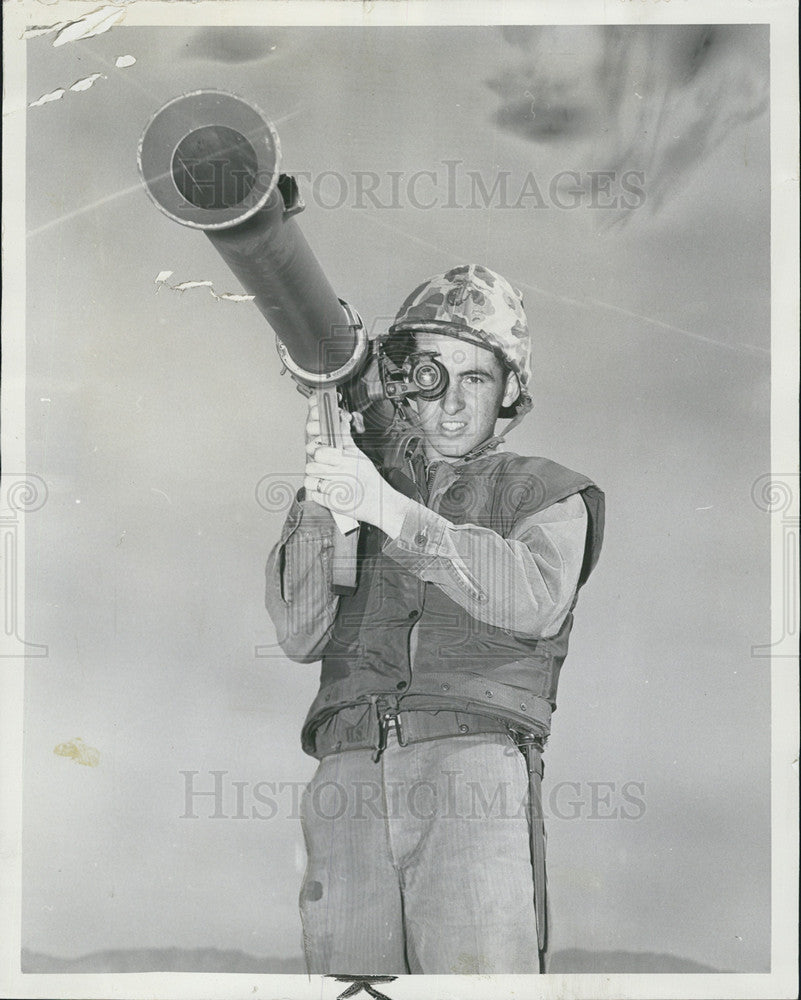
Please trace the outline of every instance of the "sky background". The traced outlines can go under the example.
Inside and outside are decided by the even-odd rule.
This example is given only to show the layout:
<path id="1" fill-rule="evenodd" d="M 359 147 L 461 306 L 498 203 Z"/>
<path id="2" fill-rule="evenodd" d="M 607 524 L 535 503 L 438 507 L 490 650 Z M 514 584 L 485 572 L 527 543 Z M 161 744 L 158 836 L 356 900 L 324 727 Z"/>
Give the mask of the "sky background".
<path id="1" fill-rule="evenodd" d="M 549 820 L 549 876 L 554 912 L 553 948 L 668 952 L 721 969 L 764 972 L 770 966 L 769 661 L 751 657 L 751 646 L 769 641 L 769 516 L 752 501 L 752 485 L 770 467 L 768 29 L 753 27 L 659 28 L 114 29 L 55 49 L 50 35 L 28 41 L 28 101 L 100 72 L 93 86 L 28 109 L 27 468 L 48 484 L 48 503 L 26 520 L 28 640 L 48 644 L 49 656 L 26 663 L 23 946 L 66 957 L 109 948 L 217 947 L 288 958 L 301 951 L 296 897 L 305 861 L 290 789 L 276 795 L 276 817 L 212 820 L 210 799 L 196 799 L 197 820 L 185 819 L 185 771 L 195 771 L 198 790 L 212 790 L 212 771 L 223 771 L 227 816 L 236 813 L 232 781 L 242 782 L 248 812 L 256 782 L 304 782 L 315 767 L 299 748 L 299 727 L 316 690 L 318 667 L 292 664 L 281 655 L 263 605 L 263 566 L 284 514 L 256 500 L 263 476 L 301 482 L 304 401 L 280 369 L 269 327 L 252 305 L 154 284 L 159 271 L 173 271 L 170 283 L 208 279 L 217 293 L 241 290 L 205 236 L 172 223 L 152 206 L 138 180 L 135 149 L 148 118 L 168 99 L 197 88 L 224 88 L 258 104 L 278 126 L 288 172 L 308 172 L 302 228 L 338 293 L 379 330 L 416 283 L 459 262 L 481 261 L 522 289 L 533 333 L 535 409 L 509 439 L 515 451 L 546 456 L 591 476 L 607 493 L 607 533 L 601 561 L 580 600 L 546 760 L 546 786 L 563 816 Z M 629 211 L 599 208 L 550 179 L 568 171 L 642 171 L 643 204 Z M 639 782 L 645 809 L 638 819 L 597 817 L 621 806 L 624 783 Z M 100 753 L 96 768 L 53 753 L 56 745 L 79 737 Z M 509 199 L 472 197 L 469 170 L 489 189 L 506 170 Z M 376 174 L 378 205 L 358 193 L 356 171 Z M 612 783 L 611 804 L 592 811 L 592 782 Z M 456 202 L 448 208 L 446 161 L 457 161 Z M 542 197 L 518 198 L 532 173 Z M 395 208 L 390 171 L 401 172 Z"/>

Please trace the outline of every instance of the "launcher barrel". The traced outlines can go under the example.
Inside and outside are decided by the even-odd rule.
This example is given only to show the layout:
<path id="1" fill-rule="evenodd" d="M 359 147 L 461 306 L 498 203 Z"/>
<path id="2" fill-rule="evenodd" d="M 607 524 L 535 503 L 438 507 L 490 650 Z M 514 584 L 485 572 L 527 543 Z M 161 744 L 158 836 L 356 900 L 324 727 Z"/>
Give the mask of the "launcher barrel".
<path id="1" fill-rule="evenodd" d="M 294 179 L 280 173 L 280 141 L 274 126 L 258 109 L 234 95 L 218 91 L 197 91 L 171 100 L 155 114 L 145 129 L 139 144 L 138 166 L 148 194 L 160 210 L 179 224 L 204 231 L 275 332 L 282 361 L 297 380 L 311 386 L 339 385 L 354 377 L 367 353 L 367 339 L 359 316 L 336 295 L 294 217 L 305 208 Z"/>

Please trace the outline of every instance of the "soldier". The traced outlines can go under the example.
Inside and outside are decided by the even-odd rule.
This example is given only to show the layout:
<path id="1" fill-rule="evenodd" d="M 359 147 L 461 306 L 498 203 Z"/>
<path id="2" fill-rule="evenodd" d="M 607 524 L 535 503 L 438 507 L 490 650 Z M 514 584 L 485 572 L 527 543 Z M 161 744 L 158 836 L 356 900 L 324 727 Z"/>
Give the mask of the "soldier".
<path id="1" fill-rule="evenodd" d="M 300 903 L 309 972 L 349 974 L 529 973 L 543 971 L 547 942 L 543 822 L 540 801 L 541 755 L 555 703 L 559 671 L 566 654 L 577 594 L 598 559 L 603 529 L 603 494 L 589 479 L 546 459 L 523 457 L 504 450 L 494 428 L 500 415 L 518 422 L 530 408 L 530 335 L 521 296 L 504 278 L 482 266 L 456 267 L 421 284 L 402 305 L 383 347 L 398 360 L 433 362 L 446 387 L 438 394 L 418 394 L 405 433 L 388 448 L 380 470 L 354 442 L 343 414 L 344 448 L 324 447 L 315 400 L 308 405 L 305 490 L 294 503 L 267 566 L 267 605 L 284 652 L 298 662 L 322 661 L 321 684 L 301 732 L 304 750 L 319 759 L 318 770 L 304 795 L 302 813 L 308 856 Z M 351 514 L 362 523 L 357 591 L 348 597 L 333 593 L 331 566 L 335 525 L 330 512 Z"/>

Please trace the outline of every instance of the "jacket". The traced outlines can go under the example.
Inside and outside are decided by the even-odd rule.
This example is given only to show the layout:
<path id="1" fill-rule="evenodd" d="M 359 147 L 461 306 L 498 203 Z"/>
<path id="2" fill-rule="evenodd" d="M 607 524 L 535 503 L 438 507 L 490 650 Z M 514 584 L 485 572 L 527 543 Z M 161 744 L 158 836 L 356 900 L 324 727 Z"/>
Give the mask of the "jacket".
<path id="1" fill-rule="evenodd" d="M 604 494 L 587 478 L 549 460 L 496 452 L 456 463 L 438 463 L 430 469 L 393 470 L 392 484 L 415 498 L 399 537 L 392 541 L 372 525 L 360 529 L 358 588 L 352 596 L 335 598 L 324 592 L 329 582 L 333 529 L 329 513 L 312 504 L 296 501 L 268 563 L 267 605 L 277 626 L 279 641 L 291 657 L 307 661 L 322 659 L 320 687 L 303 725 L 302 742 L 305 751 L 316 756 L 315 732 L 337 713 L 363 708 L 407 712 L 458 712 L 500 721 L 511 728 L 544 740 L 550 731 L 561 667 L 566 655 L 577 594 L 597 562 L 603 537 Z M 521 547 L 521 529 L 560 507 L 583 513 L 586 527 L 574 557 L 577 575 L 558 607 L 539 608 L 548 601 L 534 599 L 511 559 Z M 317 613 L 303 615 L 301 591 L 317 589 Z M 306 559 L 287 560 L 287 545 L 306 549 Z M 562 558 L 545 551 L 543 569 Z M 539 546 L 525 535 L 526 557 Z"/>

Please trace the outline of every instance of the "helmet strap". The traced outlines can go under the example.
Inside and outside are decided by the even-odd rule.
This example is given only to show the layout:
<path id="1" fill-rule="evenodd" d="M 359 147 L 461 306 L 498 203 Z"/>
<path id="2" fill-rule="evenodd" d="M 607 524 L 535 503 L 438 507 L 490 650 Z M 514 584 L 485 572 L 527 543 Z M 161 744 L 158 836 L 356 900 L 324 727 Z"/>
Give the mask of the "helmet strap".
<path id="1" fill-rule="evenodd" d="M 461 461 L 471 460 L 481 456 L 487 452 L 496 448 L 505 441 L 506 436 L 516 427 L 533 408 L 533 403 L 531 399 L 526 398 L 515 415 L 503 430 L 502 434 L 493 436 L 489 438 L 462 457 Z"/>

